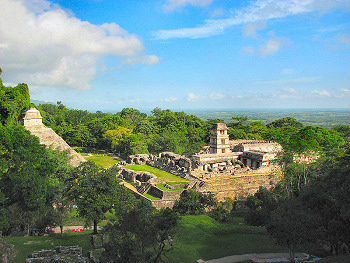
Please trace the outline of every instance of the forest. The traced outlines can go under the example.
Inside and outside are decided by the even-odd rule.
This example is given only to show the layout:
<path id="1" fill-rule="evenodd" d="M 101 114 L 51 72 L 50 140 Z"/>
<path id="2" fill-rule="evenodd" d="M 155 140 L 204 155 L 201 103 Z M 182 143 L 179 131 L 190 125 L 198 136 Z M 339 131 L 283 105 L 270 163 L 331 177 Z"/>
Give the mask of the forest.
<path id="1" fill-rule="evenodd" d="M 43 123 L 54 130 L 71 146 L 75 146 L 78 151 L 104 150 L 125 158 L 130 154 L 147 153 L 156 154 L 166 151 L 180 154 L 197 152 L 208 143 L 211 125 L 224 120 L 214 119 L 203 120 L 193 115 L 156 108 L 148 115 L 132 108 L 126 108 L 115 114 L 99 112 L 93 113 L 83 110 L 69 109 L 60 102 L 36 106 L 30 103 L 28 86 L 22 83 L 13 88 L 4 86 L 0 78 L 0 219 L 0 228 L 4 236 L 18 230 L 24 231 L 28 236 L 34 225 L 42 235 L 48 226 L 63 226 L 73 204 L 77 206 L 77 213 L 97 230 L 97 224 L 106 218 L 106 214 L 109 210 L 113 215 L 104 231 L 108 237 L 102 262 L 161 262 L 165 253 L 171 249 L 170 241 L 174 235 L 179 216 L 187 214 L 207 214 L 219 221 L 229 222 L 235 208 L 232 204 L 218 203 L 213 197 L 190 191 L 178 201 L 173 209 L 156 210 L 136 199 L 120 185 L 113 169 L 103 169 L 91 162 L 84 163 L 77 167 L 70 166 L 67 153 L 40 145 L 39 140 L 23 128 L 22 121 L 25 111 L 35 106 L 43 117 Z M 300 249 L 316 252 L 323 255 L 349 253 L 350 239 L 350 125 L 339 125 L 328 129 L 317 126 L 305 126 L 291 116 L 274 120 L 266 124 L 233 115 L 228 125 L 230 139 L 253 139 L 278 141 L 285 149 L 279 158 L 283 174 L 279 183 L 271 189 L 262 188 L 253 196 L 247 198 L 246 224 L 265 227 L 276 242 L 288 248 L 291 257 Z M 314 162 L 295 161 L 295 155 L 314 155 L 316 152 L 319 158 Z M 324 250 L 325 244 L 330 249 Z"/>

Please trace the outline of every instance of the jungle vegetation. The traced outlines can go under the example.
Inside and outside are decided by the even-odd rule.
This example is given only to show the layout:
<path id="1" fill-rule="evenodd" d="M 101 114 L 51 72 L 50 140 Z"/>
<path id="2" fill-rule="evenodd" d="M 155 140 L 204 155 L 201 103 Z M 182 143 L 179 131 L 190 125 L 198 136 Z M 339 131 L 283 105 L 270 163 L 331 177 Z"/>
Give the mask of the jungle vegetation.
<path id="1" fill-rule="evenodd" d="M 141 203 L 121 187 L 113 169 L 103 169 L 90 162 L 74 167 L 70 166 L 67 153 L 40 145 L 39 140 L 23 128 L 22 121 L 25 111 L 31 107 L 27 84 L 20 84 L 13 88 L 4 86 L 0 78 L 0 228 L 4 234 L 23 232 L 29 235 L 34 228 L 41 234 L 50 226 L 63 226 L 73 204 L 78 204 L 77 213 L 89 224 L 93 223 L 96 234 L 98 221 L 105 220 L 108 211 L 111 216 L 105 234 L 109 237 L 102 258 L 111 262 L 133 262 L 137 258 L 142 258 L 143 262 L 160 262 L 171 247 L 169 243 L 175 233 L 179 215 L 196 215 L 206 213 L 217 221 L 230 223 L 234 210 L 232 199 L 218 204 L 213 198 L 190 191 L 178 202 L 173 210 L 157 210 Z M 284 117 L 265 124 L 240 116 L 232 116 L 228 125 L 230 139 L 256 139 L 278 141 L 285 149 L 279 160 L 283 168 L 283 179 L 270 190 L 262 188 L 247 200 L 249 211 L 245 221 L 249 224 L 263 226 L 276 241 L 289 248 L 291 255 L 300 247 L 312 251 L 327 244 L 334 253 L 343 253 L 343 244 L 350 246 L 350 199 L 350 162 L 349 155 L 350 125 L 340 125 L 327 129 L 316 126 L 306 126 L 292 117 Z M 57 105 L 45 104 L 36 107 L 40 110 L 45 125 L 52 128 L 71 145 L 85 149 L 103 149 L 125 158 L 129 154 L 146 153 L 157 154 L 164 151 L 171 151 L 179 154 L 197 152 L 208 143 L 211 125 L 224 120 L 218 119 L 203 120 L 193 115 L 156 108 L 148 115 L 132 108 L 126 108 L 116 114 L 69 109 L 59 101 Z M 316 162 L 295 162 L 294 156 L 316 155 L 320 156 Z M 157 235 L 150 235 L 149 229 Z M 119 248 L 124 247 L 125 255 Z M 117 254 L 117 259 L 110 261 Z"/>

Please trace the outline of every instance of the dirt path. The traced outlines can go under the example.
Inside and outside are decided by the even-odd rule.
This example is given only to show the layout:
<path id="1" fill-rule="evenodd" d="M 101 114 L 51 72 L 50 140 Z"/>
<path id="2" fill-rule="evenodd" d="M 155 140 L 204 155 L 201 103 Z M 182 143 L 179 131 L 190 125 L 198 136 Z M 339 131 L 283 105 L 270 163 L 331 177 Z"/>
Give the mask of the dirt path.
<path id="1" fill-rule="evenodd" d="M 237 255 L 229 256 L 217 259 L 214 259 L 206 261 L 201 261 L 204 263 L 232 263 L 239 262 L 247 260 L 252 260 L 256 262 L 266 263 L 269 262 L 279 263 L 282 262 L 289 262 L 289 253 L 252 253 L 254 254 L 249 254 Z M 296 255 L 299 259 L 303 259 L 305 258 L 305 254 L 301 253 L 296 253 Z"/>

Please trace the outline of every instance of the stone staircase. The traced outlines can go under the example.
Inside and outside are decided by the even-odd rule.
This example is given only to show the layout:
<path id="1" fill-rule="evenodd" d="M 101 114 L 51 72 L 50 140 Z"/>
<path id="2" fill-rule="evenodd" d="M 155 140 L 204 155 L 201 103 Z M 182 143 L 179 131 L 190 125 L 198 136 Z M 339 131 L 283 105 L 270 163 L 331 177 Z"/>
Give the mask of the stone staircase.
<path id="1" fill-rule="evenodd" d="M 152 186 L 149 182 L 148 184 L 146 184 L 142 186 L 138 189 L 138 192 L 141 194 L 147 193 Z"/>
<path id="2" fill-rule="evenodd" d="M 54 148 L 60 148 L 60 150 L 64 150 L 68 149 L 72 158 L 70 162 L 72 166 L 77 166 L 81 163 L 86 161 L 83 156 L 82 156 L 71 148 L 65 141 L 50 128 L 47 128 L 45 125 L 41 124 L 42 125 L 25 126 L 25 130 L 26 129 L 33 135 L 39 138 L 40 145 L 41 144 L 43 144 L 49 147 L 50 146 Z"/>

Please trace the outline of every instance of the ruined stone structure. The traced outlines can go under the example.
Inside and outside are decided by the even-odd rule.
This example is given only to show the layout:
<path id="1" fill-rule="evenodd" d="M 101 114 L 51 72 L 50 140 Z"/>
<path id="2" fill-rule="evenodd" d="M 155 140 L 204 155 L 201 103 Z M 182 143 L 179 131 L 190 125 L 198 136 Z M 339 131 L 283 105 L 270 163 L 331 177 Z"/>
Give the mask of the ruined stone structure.
<path id="1" fill-rule="evenodd" d="M 47 128 L 42 122 L 42 117 L 37 109 L 32 108 L 26 112 L 24 119 L 24 128 L 29 131 L 33 135 L 39 138 L 40 143 L 45 145 L 48 147 L 50 146 L 54 148 L 59 148 L 60 150 L 64 150 L 68 149 L 70 153 L 71 158 L 70 162 L 73 166 L 77 166 L 81 163 L 86 161 L 83 156 L 82 156 L 75 151 L 59 136 L 50 128 Z"/>
<path id="2" fill-rule="evenodd" d="M 278 167 L 273 164 L 278 154 L 284 149 L 278 143 L 270 141 L 246 140 L 236 140 L 230 141 L 226 124 L 222 123 L 213 124 L 209 146 L 203 148 L 199 154 L 180 155 L 169 152 L 160 153 L 159 156 L 155 156 L 147 154 L 141 154 L 129 156 L 125 164 L 147 164 L 192 181 L 185 189 L 194 189 L 203 192 L 209 192 L 215 194 L 218 199 L 222 201 L 225 197 L 229 197 L 235 200 L 243 200 L 249 195 L 253 194 L 258 190 L 260 186 L 269 187 L 277 182 L 277 179 L 272 179 L 270 175 L 273 173 L 278 174 Z M 140 194 L 146 189 L 152 189 L 152 182 L 148 181 L 150 186 L 141 188 Z M 144 184 L 139 182 L 140 185 Z"/>
<path id="3" fill-rule="evenodd" d="M 222 154 L 230 153 L 230 147 L 229 140 L 228 129 L 225 123 L 217 123 L 213 125 L 210 137 L 210 144 L 209 142 L 210 149 L 210 153 L 213 154 Z"/>
<path id="4" fill-rule="evenodd" d="M 0 253 L 2 254 L 0 263 L 1 262 L 4 263 L 8 263 L 16 258 L 18 252 L 19 251 L 15 250 L 15 246 L 11 244 L 6 243 L 0 236 Z"/>
<path id="5" fill-rule="evenodd" d="M 37 263 L 58 262 L 62 263 L 67 262 L 87 263 L 90 262 L 89 259 L 82 256 L 82 248 L 78 246 L 59 246 L 52 249 L 48 249 L 35 252 L 31 253 L 29 257 L 26 259 L 26 263 Z"/>

